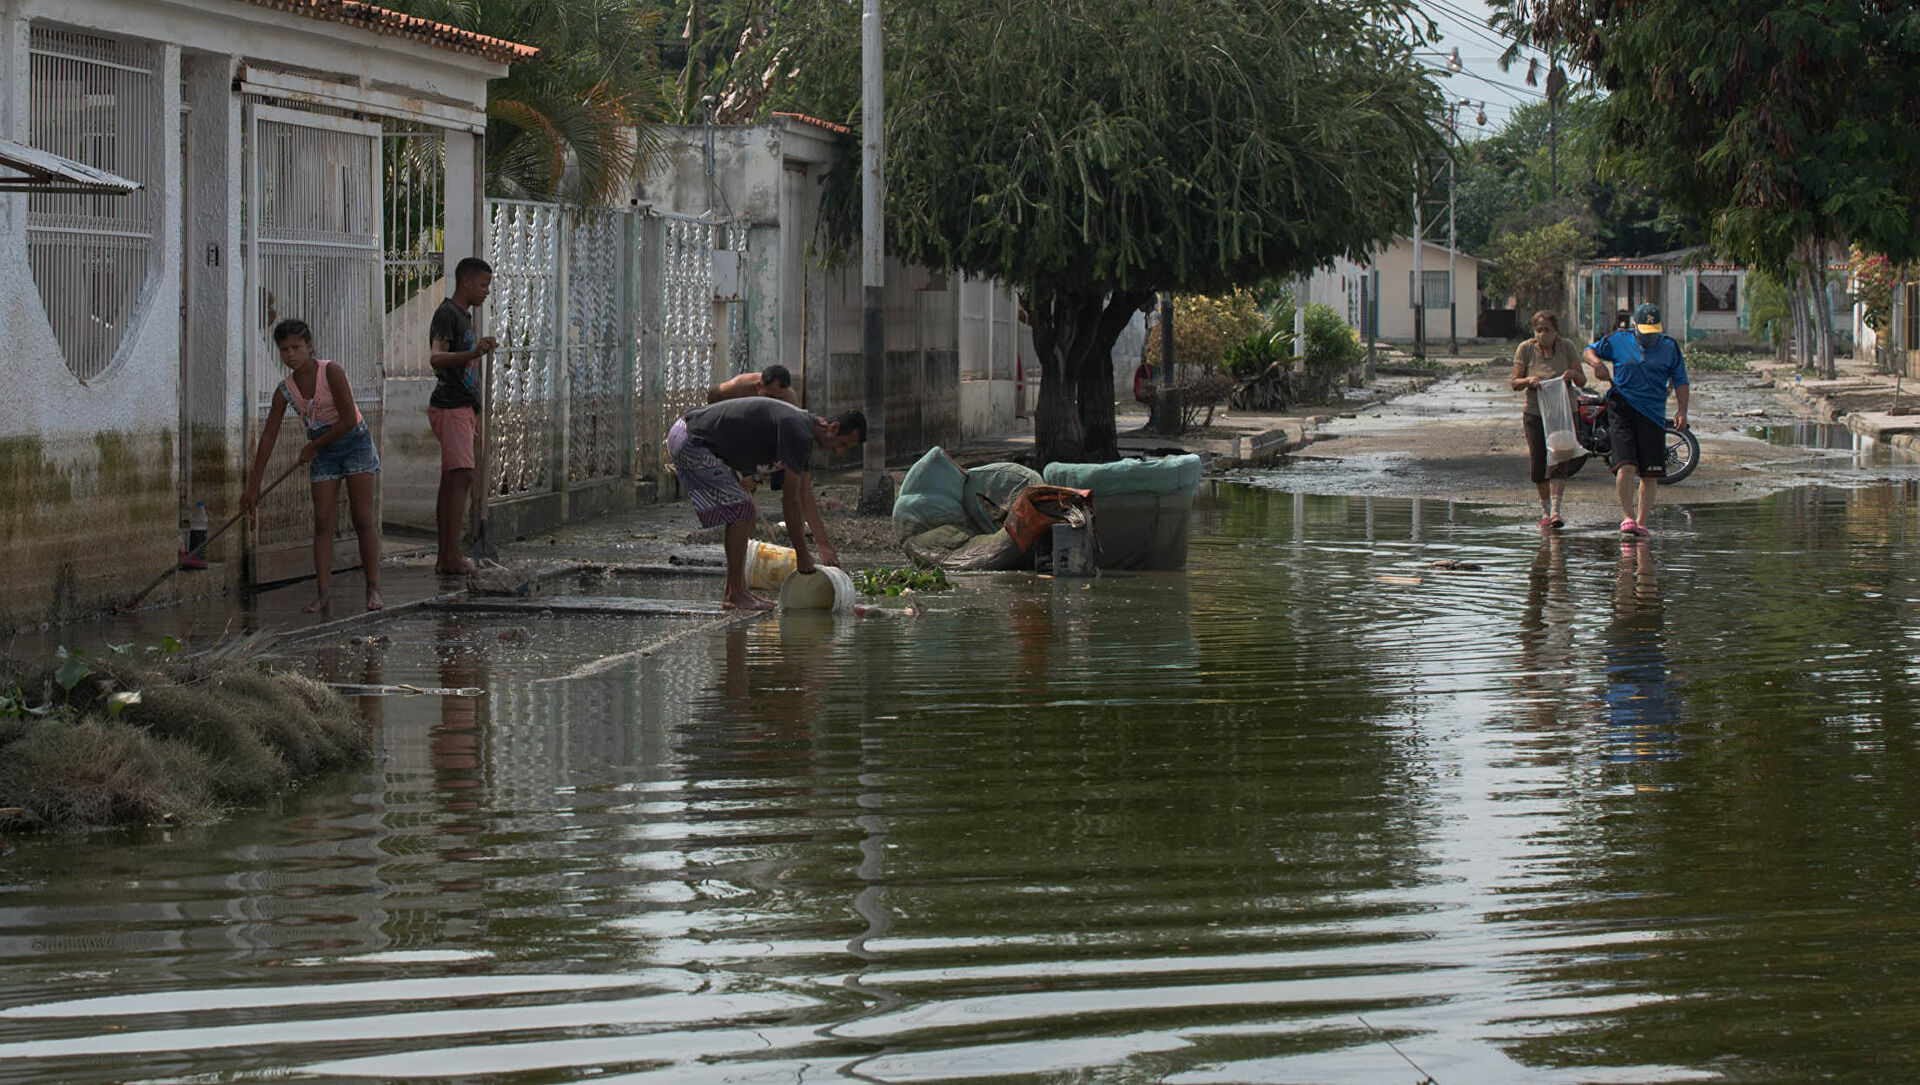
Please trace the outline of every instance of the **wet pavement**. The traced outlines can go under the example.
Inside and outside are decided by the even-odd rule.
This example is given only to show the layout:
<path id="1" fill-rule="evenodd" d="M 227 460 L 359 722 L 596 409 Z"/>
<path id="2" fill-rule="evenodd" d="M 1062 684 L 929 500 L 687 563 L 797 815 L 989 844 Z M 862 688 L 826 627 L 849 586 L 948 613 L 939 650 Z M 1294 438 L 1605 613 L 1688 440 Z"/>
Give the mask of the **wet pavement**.
<path id="1" fill-rule="evenodd" d="M 1920 902 L 1915 674 L 1919 478 L 1785 489 L 1754 501 L 1663 504 L 1646 545 L 1588 523 L 1559 536 L 1461 499 L 1314 492 L 1320 481 L 1295 467 L 1202 493 L 1189 572 L 1078 580 L 966 575 L 919 620 L 757 619 L 418 609 L 381 624 L 381 637 L 328 635 L 278 648 L 280 662 L 333 681 L 485 693 L 363 698 L 377 761 L 214 827 L 6 840 L 0 930 L 0 1083 L 958 1081 L 1391 1082 L 1904 1081 L 1920 1073 L 1920 957 L 1910 933 Z M 574 597 L 699 598 L 711 580 L 589 573 L 554 586 Z"/>
<path id="2" fill-rule="evenodd" d="M 1316 442 L 1276 470 L 1227 472 L 1225 478 L 1327 494 L 1445 498 L 1482 507 L 1498 518 L 1529 519 L 1538 515 L 1534 488 L 1529 479 L 1518 395 L 1507 388 L 1509 365 L 1496 362 L 1479 371 L 1453 376 L 1425 391 L 1319 426 Z M 1759 374 L 1702 373 L 1694 376 L 1691 427 L 1702 445 L 1701 466 L 1683 483 L 1661 488 L 1660 502 L 1690 505 L 1747 501 L 1805 485 L 1857 487 L 1920 479 L 1920 456 L 1858 438 L 1839 425 L 1846 442 L 1795 413 L 1795 403 Z M 1612 477 L 1597 463 L 1587 462 L 1568 483 L 1565 499 L 1569 517 L 1592 526 L 1619 522 Z"/>

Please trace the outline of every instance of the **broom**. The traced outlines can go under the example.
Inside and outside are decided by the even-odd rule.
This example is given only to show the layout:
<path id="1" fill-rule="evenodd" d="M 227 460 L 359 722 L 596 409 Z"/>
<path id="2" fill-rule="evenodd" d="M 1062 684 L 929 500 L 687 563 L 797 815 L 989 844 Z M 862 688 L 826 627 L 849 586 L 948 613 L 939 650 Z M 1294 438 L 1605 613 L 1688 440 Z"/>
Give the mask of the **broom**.
<path id="1" fill-rule="evenodd" d="M 182 559 L 176 558 L 172 564 L 137 594 L 114 609 L 122 612 L 131 610 L 135 607 L 177 571 Z M 235 514 L 208 535 L 205 541 L 187 553 L 186 557 L 202 556 L 206 548 L 246 515 L 244 511 Z M 293 474 L 295 470 L 306 465 L 296 460 L 261 490 L 260 497 L 264 497 Z"/>

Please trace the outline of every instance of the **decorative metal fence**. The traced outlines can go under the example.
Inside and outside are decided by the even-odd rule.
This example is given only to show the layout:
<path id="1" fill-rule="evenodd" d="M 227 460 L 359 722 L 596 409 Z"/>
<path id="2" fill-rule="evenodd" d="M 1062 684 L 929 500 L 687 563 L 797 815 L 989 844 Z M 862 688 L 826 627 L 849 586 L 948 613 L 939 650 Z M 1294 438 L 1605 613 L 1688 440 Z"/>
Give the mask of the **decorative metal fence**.
<path id="1" fill-rule="evenodd" d="M 633 393 L 631 357 L 624 345 L 632 339 L 624 330 L 631 315 L 629 291 L 635 239 L 630 212 L 585 209 L 575 213 L 567 262 L 567 469 L 569 483 L 616 477 L 624 471 L 631 439 Z"/>
<path id="2" fill-rule="evenodd" d="M 624 477 L 665 480 L 662 441 L 675 418 L 705 401 L 706 391 L 723 372 L 744 367 L 747 354 L 743 301 L 729 305 L 729 365 L 717 359 L 713 256 L 716 237 L 744 249 L 747 231 L 744 223 L 689 217 L 652 209 L 586 209 L 514 200 L 490 200 L 485 253 L 494 273 L 484 333 L 498 338 L 488 390 L 488 469 L 491 499 L 506 502 Z"/>
<path id="3" fill-rule="evenodd" d="M 673 417 L 705 402 L 705 392 L 714 382 L 713 259 L 712 222 L 659 212 L 661 243 L 651 269 L 661 279 L 661 407 Z"/>
<path id="4" fill-rule="evenodd" d="M 487 250 L 493 270 L 492 291 L 487 303 L 486 333 L 500 341 L 491 358 L 487 403 L 487 445 L 490 493 L 497 500 L 551 492 L 554 481 L 553 462 L 557 444 L 554 426 L 559 354 L 559 297 L 564 209 L 555 205 L 506 200 L 489 200 Z"/>

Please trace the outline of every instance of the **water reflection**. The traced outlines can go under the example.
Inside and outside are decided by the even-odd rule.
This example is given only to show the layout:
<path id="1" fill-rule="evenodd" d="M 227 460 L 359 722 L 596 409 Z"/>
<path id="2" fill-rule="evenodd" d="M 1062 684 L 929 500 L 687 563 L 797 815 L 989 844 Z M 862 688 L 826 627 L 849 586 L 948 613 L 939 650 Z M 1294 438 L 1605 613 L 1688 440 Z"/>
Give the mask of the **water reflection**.
<path id="1" fill-rule="evenodd" d="M 1656 560 L 1645 540 L 1622 541 L 1612 600 L 1612 615 L 1605 631 L 1603 700 L 1607 711 L 1606 760 L 1617 762 L 1664 760 L 1677 756 L 1677 734 L 1680 724 L 1679 701 L 1664 640 L 1664 603 L 1658 582 Z"/>
<path id="2" fill-rule="evenodd" d="M 303 647 L 297 663 L 341 680 L 487 687 L 486 699 L 384 698 L 370 704 L 378 764 L 213 829 L 9 843 L 0 906 L 0 1083 L 258 1079 L 620 1081 L 1000 1079 L 1377 1082 L 1414 1079 L 1383 1035 L 1442 1082 L 1905 1080 L 1920 1070 L 1911 916 L 1920 899 L 1911 827 L 1920 823 L 1914 484 L 1689 510 L 1649 544 L 1623 546 L 1609 526 L 1548 536 L 1451 504 L 1220 486 L 1199 505 L 1190 572 L 1085 581 L 974 577 L 916 621 L 785 616 L 687 637 L 640 655 L 664 630 L 615 620 L 397 619 L 391 643 Z"/>

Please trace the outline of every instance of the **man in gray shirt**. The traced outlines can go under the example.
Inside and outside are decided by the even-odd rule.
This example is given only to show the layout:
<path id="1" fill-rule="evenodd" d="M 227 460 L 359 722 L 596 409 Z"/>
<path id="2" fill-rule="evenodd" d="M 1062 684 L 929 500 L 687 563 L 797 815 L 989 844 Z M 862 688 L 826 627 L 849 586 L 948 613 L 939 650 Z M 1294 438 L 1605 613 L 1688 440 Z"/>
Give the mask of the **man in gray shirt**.
<path id="1" fill-rule="evenodd" d="M 860 411 L 844 411 L 828 422 L 803 409 L 762 395 L 721 401 L 691 411 L 674 425 L 668 436 L 668 450 L 681 483 L 703 527 L 725 525 L 726 585 L 722 606 L 731 609 L 769 609 L 773 604 L 750 593 L 744 575 L 746 547 L 756 509 L 747 488 L 778 469 L 787 472 L 781 502 L 799 573 L 810 573 L 816 567 L 805 536 L 811 526 L 825 564 L 835 564 L 838 558 L 822 521 L 811 485 L 811 463 L 816 447 L 827 456 L 865 442 L 866 422 Z"/>

